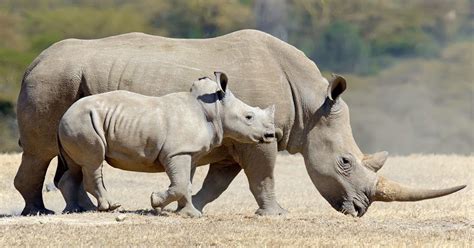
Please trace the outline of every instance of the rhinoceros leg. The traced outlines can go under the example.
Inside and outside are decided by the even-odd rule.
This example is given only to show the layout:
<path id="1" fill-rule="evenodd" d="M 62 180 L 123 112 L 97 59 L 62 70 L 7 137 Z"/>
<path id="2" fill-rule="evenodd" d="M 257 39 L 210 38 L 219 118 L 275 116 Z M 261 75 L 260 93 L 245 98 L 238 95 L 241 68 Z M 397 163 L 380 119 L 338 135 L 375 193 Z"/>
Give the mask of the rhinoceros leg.
<path id="1" fill-rule="evenodd" d="M 97 200 L 97 205 L 98 205 L 97 209 L 100 211 L 111 211 L 116 209 L 121 206 L 120 204 L 112 201 L 105 187 L 103 180 L 103 175 L 102 171 L 103 165 L 101 164 L 98 166 L 84 166 L 82 172 L 83 170 L 83 183 L 85 190 L 92 194 Z"/>
<path id="2" fill-rule="evenodd" d="M 153 192 L 151 196 L 151 204 L 157 211 L 161 211 L 165 207 L 172 202 L 184 198 L 186 202 L 185 206 L 179 211 L 180 214 L 191 217 L 200 217 L 201 213 L 193 206 L 192 201 L 190 189 L 191 165 L 191 157 L 187 155 L 181 155 L 171 158 L 170 160 L 165 166 L 166 172 L 170 179 L 171 184 L 167 191 L 160 192 Z"/>
<path id="3" fill-rule="evenodd" d="M 54 155 L 49 155 L 45 154 L 41 155 L 34 155 L 26 151 L 22 155 L 22 160 L 19 168 L 14 180 L 14 186 L 21 194 L 25 201 L 25 206 L 21 214 L 24 215 L 49 214 L 53 214 L 54 212 L 45 208 L 42 196 L 42 188 L 46 172 L 50 162 Z"/>
<path id="4" fill-rule="evenodd" d="M 84 186 L 82 183 L 79 189 L 78 196 L 79 205 L 82 206 L 80 207 L 86 211 L 96 210 L 96 207 L 87 194 L 87 193 L 84 188 Z"/>
<path id="5" fill-rule="evenodd" d="M 71 212 L 88 211 L 92 211 L 97 209 L 96 207 L 87 194 L 83 186 L 82 181 L 82 172 L 81 170 L 80 175 L 79 187 L 75 187 L 75 186 L 71 189 L 77 189 L 74 197 L 78 196 L 76 202 L 69 202 L 68 198 L 65 196 L 66 205 L 66 209 L 62 212 Z M 63 152 L 63 160 L 58 156 L 57 163 L 57 169 L 54 180 L 56 186 L 61 190 L 60 180 L 62 184 L 69 184 L 68 180 L 73 180 L 69 174 L 66 178 L 66 173 L 68 173 L 68 167 L 65 160 L 70 158 Z M 75 206 L 78 205 L 79 207 Z"/>
<path id="6" fill-rule="evenodd" d="M 210 164 L 209 170 L 205 179 L 202 187 L 197 194 L 193 196 L 192 200 L 195 207 L 202 212 L 204 206 L 218 198 L 228 187 L 229 185 L 242 169 L 238 163 L 228 164 L 222 164 L 218 162 Z"/>
<path id="7" fill-rule="evenodd" d="M 186 206 L 187 202 L 185 198 L 184 197 L 178 200 L 178 202 L 176 212 L 178 212 Z M 192 187 L 193 179 L 196 169 L 195 165 L 191 170 L 190 177 L 190 183 L 188 191 L 192 194 Z"/>
<path id="8" fill-rule="evenodd" d="M 82 182 L 83 180 L 83 175 L 81 166 L 77 165 L 60 147 L 60 154 L 58 158 L 58 168 L 63 167 L 64 174 L 63 174 L 58 183 L 57 186 L 60 190 L 66 202 L 66 206 L 62 213 L 82 212 L 93 210 L 97 209 L 90 200 L 86 193 Z M 59 172 L 62 169 L 58 169 Z"/>
<path id="9" fill-rule="evenodd" d="M 259 215 L 281 215 L 288 212 L 280 206 L 276 200 L 274 189 L 274 178 L 273 174 L 277 153 L 277 144 L 273 142 L 268 144 L 260 144 L 256 145 L 242 144 L 238 145 L 237 150 L 239 154 L 240 165 L 241 165 L 248 179 L 250 189 L 256 200 L 259 208 L 255 213 Z"/>
<path id="10" fill-rule="evenodd" d="M 66 206 L 62 213 L 83 212 L 84 210 L 79 206 L 78 197 L 78 192 L 80 184 L 81 184 L 82 172 L 75 172 L 71 169 L 66 171 L 59 182 L 58 186 L 66 202 Z"/>

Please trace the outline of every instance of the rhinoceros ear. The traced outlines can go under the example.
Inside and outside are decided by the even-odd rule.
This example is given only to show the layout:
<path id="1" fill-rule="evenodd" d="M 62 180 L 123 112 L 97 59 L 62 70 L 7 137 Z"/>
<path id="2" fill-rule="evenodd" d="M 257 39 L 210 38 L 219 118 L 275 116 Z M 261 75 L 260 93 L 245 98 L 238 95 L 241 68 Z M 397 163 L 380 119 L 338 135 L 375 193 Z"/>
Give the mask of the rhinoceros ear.
<path id="1" fill-rule="evenodd" d="M 332 74 L 332 78 L 333 77 L 329 83 L 328 90 L 327 89 L 328 98 L 333 101 L 334 101 L 346 90 L 346 86 L 347 87 L 345 78 L 341 76 L 336 74 Z"/>
<path id="2" fill-rule="evenodd" d="M 220 91 L 225 94 L 227 89 L 228 79 L 225 73 L 216 71 L 214 74 L 215 75 L 217 84 L 218 84 L 219 90 Z"/>
<path id="3" fill-rule="evenodd" d="M 272 105 L 268 107 L 265 109 L 264 110 L 265 112 L 269 114 L 272 119 L 274 119 L 275 111 L 275 104 L 272 104 Z"/>

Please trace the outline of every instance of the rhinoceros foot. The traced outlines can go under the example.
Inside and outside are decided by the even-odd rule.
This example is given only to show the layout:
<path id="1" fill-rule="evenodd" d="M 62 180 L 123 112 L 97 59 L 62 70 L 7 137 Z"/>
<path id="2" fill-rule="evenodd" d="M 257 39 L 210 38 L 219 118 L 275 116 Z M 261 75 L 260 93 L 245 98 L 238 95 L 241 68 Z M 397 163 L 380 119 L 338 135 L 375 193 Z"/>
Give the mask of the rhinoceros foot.
<path id="1" fill-rule="evenodd" d="M 255 214 L 263 216 L 271 216 L 280 215 L 284 215 L 288 213 L 289 212 L 281 207 L 282 206 L 276 205 L 278 206 L 274 206 L 265 208 L 259 208 L 255 213 Z"/>
<path id="2" fill-rule="evenodd" d="M 166 193 L 164 192 L 153 192 L 151 196 L 151 204 L 154 209 L 156 209 L 160 208 L 160 209 L 164 207 L 163 204 L 165 201 L 166 197 Z"/>
<path id="3" fill-rule="evenodd" d="M 177 211 L 175 212 L 181 216 L 186 217 L 197 218 L 202 217 L 202 213 L 191 205 L 188 205 L 184 207 Z"/>
<path id="4" fill-rule="evenodd" d="M 50 215 L 56 213 L 53 211 L 49 210 L 44 207 L 28 206 L 27 204 L 23 210 L 21 214 L 21 215 L 25 216 L 36 215 Z"/>
<path id="5" fill-rule="evenodd" d="M 98 208 L 96 208 L 100 211 L 112 211 L 120 207 L 121 205 L 122 204 L 116 203 L 112 203 L 111 201 L 107 200 L 99 200 Z"/>
<path id="6" fill-rule="evenodd" d="M 67 205 L 63 211 L 64 214 L 71 213 L 77 213 L 86 212 L 87 210 L 83 208 L 78 205 Z"/>

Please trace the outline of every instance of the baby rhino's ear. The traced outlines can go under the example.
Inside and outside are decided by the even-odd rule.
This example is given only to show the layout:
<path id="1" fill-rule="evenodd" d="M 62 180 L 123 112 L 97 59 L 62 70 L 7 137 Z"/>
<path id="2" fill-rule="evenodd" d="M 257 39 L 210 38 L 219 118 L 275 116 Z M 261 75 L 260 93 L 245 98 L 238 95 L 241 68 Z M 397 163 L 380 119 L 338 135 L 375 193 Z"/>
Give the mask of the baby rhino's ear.
<path id="1" fill-rule="evenodd" d="M 225 73 L 216 71 L 214 74 L 215 75 L 217 84 L 218 84 L 219 90 L 220 91 L 225 95 L 227 89 L 228 79 Z"/>
<path id="2" fill-rule="evenodd" d="M 274 104 L 270 106 L 265 109 L 264 111 L 273 119 L 275 115 L 275 104 Z"/>

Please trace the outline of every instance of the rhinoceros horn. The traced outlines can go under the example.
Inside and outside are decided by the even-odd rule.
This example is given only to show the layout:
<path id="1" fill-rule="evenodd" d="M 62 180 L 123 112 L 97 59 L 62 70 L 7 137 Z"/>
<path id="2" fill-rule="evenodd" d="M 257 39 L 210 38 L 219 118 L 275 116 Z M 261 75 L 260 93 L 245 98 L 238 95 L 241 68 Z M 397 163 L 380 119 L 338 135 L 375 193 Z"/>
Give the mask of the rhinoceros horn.
<path id="1" fill-rule="evenodd" d="M 365 166 L 371 170 L 375 172 L 376 172 L 380 169 L 381 169 L 388 157 L 388 152 L 384 151 L 383 152 L 379 152 L 372 154 L 368 154 L 364 155 L 364 157 L 362 161 Z"/>
<path id="2" fill-rule="evenodd" d="M 374 201 L 382 201 L 386 202 L 397 201 L 416 201 L 434 198 L 441 197 L 458 191 L 466 187 L 466 185 L 462 185 L 450 188 L 433 190 L 429 189 L 418 189 L 405 186 L 398 183 L 390 180 L 380 176 L 376 185 L 376 189 L 372 199 Z"/>

